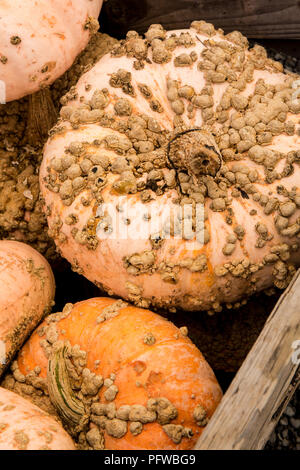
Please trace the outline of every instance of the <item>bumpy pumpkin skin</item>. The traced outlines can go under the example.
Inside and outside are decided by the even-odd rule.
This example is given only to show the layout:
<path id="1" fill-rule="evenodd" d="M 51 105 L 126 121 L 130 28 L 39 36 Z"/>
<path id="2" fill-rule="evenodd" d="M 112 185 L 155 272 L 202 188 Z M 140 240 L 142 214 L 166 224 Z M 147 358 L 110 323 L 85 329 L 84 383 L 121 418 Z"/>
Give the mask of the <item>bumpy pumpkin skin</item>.
<path id="1" fill-rule="evenodd" d="M 64 1 L 54 0 L 2 0 L 0 7 L 0 79 L 6 84 L 6 102 L 19 99 L 26 95 L 36 92 L 42 87 L 51 84 L 69 68 L 78 54 L 85 48 L 94 29 L 102 4 L 102 0 L 70 0 Z"/>
<path id="2" fill-rule="evenodd" d="M 105 429 L 104 438 L 106 449 L 191 449 L 205 427 L 196 425 L 193 413 L 198 404 L 205 410 L 205 426 L 221 399 L 222 393 L 212 370 L 196 347 L 187 337 L 184 331 L 177 328 L 172 323 L 149 311 L 131 306 L 123 302 L 107 298 L 94 298 L 73 305 L 67 303 L 65 311 L 70 312 L 63 318 L 53 322 L 53 314 L 47 318 L 51 321 L 42 323 L 23 347 L 13 368 L 15 378 L 20 373 L 26 375 L 36 367 L 40 367 L 41 371 L 38 377 L 44 379 L 47 375 L 48 360 L 45 355 L 45 348 L 54 347 L 60 341 L 70 341 L 72 346 L 79 345 L 80 350 L 87 352 L 85 368 L 106 379 L 115 374 L 114 385 L 118 387 L 118 392 L 113 402 L 117 409 L 123 405 L 146 405 L 149 398 L 165 397 L 177 408 L 178 417 L 172 420 L 171 424 L 181 424 L 194 432 L 192 437 L 183 437 L 180 443 L 175 444 L 167 435 L 158 421 L 145 424 L 141 433 L 135 436 L 129 431 L 121 438 L 112 437 Z M 107 389 L 105 381 L 99 392 L 101 403 L 110 403 L 104 396 Z M 52 328 L 47 331 L 47 324 Z M 108 310 L 114 314 L 107 314 Z"/>
<path id="3" fill-rule="evenodd" d="M 8 365 L 14 355 L 23 343 L 26 338 L 42 319 L 51 309 L 53 303 L 55 291 L 55 283 L 53 273 L 46 259 L 39 253 L 28 245 L 20 242 L 3 240 L 5 241 L 0 241 L 0 330 L 1 350 L 0 375 Z"/>
<path id="4" fill-rule="evenodd" d="M 232 304 L 272 285 L 285 289 L 300 262 L 299 239 L 300 226 L 299 159 L 299 103 L 292 101 L 294 76 L 283 74 L 279 64 L 267 58 L 264 49 L 257 47 L 249 51 L 246 38 L 236 32 L 226 36 L 205 23 L 195 22 L 189 30 L 166 32 L 156 24 L 146 33 L 147 43 L 130 31 L 126 42 L 104 57 L 88 72 L 82 76 L 61 113 L 61 119 L 46 145 L 40 175 L 40 179 L 50 231 L 63 256 L 69 260 L 74 269 L 107 291 L 146 307 L 152 304 L 160 307 L 218 311 L 223 303 Z M 142 218 L 148 211 L 156 221 L 164 210 L 179 206 L 172 202 L 179 199 L 183 203 L 204 203 L 207 213 L 204 236 L 204 246 L 197 244 L 191 249 L 191 241 L 172 237 L 156 245 L 144 234 L 150 222 Z M 179 133 L 201 128 L 197 135 L 209 134 L 215 154 L 221 156 L 222 164 L 216 175 L 197 175 L 190 170 L 188 161 L 182 161 L 174 179 L 174 162 L 169 162 L 168 145 Z M 128 204 L 133 212 L 128 221 L 124 215 L 123 225 L 129 224 L 132 235 L 122 239 L 113 232 L 103 240 L 96 231 L 99 222 L 105 222 L 97 210 L 102 201 L 111 205 L 107 213 L 114 216 L 122 205 Z M 143 202 L 143 213 L 136 207 Z"/>
<path id="5" fill-rule="evenodd" d="M 71 438 L 58 422 L 34 405 L 16 394 L 3 388 L 0 388 L 0 450 L 76 450 L 75 446 Z"/>

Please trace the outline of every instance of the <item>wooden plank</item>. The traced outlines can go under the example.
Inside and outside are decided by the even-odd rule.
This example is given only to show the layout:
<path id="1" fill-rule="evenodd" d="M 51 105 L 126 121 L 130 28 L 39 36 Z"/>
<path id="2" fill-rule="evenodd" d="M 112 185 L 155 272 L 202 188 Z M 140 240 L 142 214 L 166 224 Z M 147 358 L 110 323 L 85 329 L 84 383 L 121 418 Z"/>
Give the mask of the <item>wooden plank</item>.
<path id="1" fill-rule="evenodd" d="M 286 404 L 300 382 L 300 369 L 295 352 L 293 348 L 294 342 L 300 340 L 300 270 L 298 270 L 290 285 L 280 298 L 265 325 L 261 333 L 227 391 L 210 422 L 199 439 L 195 449 L 200 450 L 258 450 L 263 448 L 285 408 Z"/>
<path id="2" fill-rule="evenodd" d="M 187 0 L 107 0 L 104 4 L 100 19 L 100 23 L 104 31 L 123 38 L 127 31 L 133 29 L 143 34 L 152 23 L 162 23 L 166 29 L 174 29 L 188 27 L 191 22 L 196 19 L 202 19 L 212 23 L 228 32 L 237 29 L 250 38 L 265 38 L 300 39 L 300 4 L 298 0 Z"/>

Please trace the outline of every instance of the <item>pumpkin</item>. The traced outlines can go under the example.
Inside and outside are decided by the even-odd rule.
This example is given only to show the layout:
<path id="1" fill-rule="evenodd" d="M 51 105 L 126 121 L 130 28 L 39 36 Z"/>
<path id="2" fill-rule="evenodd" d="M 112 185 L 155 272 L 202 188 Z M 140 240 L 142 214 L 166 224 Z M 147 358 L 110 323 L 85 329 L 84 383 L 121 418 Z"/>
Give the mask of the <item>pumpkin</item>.
<path id="1" fill-rule="evenodd" d="M 102 0 L 68 0 L 68 2 L 62 2 L 58 0 L 41 0 L 37 2 L 33 0 L 3 0 L 0 6 L 0 69 L 1 91 L 6 90 L 6 94 L 4 102 L 18 99 L 35 92 L 52 83 L 70 67 L 76 57 L 86 46 L 92 33 L 97 31 L 98 27 L 97 19 L 102 5 Z"/>
<path id="2" fill-rule="evenodd" d="M 266 51 L 258 44 L 249 50 L 247 39 L 237 32 L 225 35 L 211 25 L 200 21 L 192 23 L 191 29 L 166 32 L 160 25 L 152 25 L 143 38 L 132 31 L 91 69 L 81 77 L 70 99 L 61 110 L 60 119 L 46 145 L 40 173 L 40 180 L 50 232 L 62 255 L 69 260 L 74 269 L 105 290 L 144 307 L 151 305 L 172 309 L 220 311 L 224 303 L 230 307 L 254 293 L 271 287 L 286 288 L 300 261 L 299 120 L 300 102 L 294 99 L 297 75 L 283 72 L 281 64 L 267 58 Z"/>
<path id="3" fill-rule="evenodd" d="M 13 241 L 0 241 L 0 376 L 8 365 L 14 355 L 21 346 L 27 337 L 42 319 L 45 314 L 49 313 L 53 303 L 55 288 L 54 276 L 48 263 L 42 255 L 32 248 L 24 243 Z"/>
<path id="4" fill-rule="evenodd" d="M 76 450 L 75 446 L 71 438 L 58 422 L 42 411 L 36 406 L 14 393 L 3 388 L 0 388 L 0 450 Z"/>
<path id="5" fill-rule="evenodd" d="M 128 449 L 192 449 L 223 395 L 213 372 L 198 349 L 187 337 L 186 328 L 177 329 L 172 323 L 149 311 L 131 306 L 121 300 L 106 298 L 93 298 L 74 304 L 67 304 L 61 313 L 50 315 L 37 329 L 22 349 L 12 367 L 12 375 L 6 377 L 3 386 L 29 397 L 36 403 L 42 404 L 41 390 L 45 390 L 50 397 L 51 403 L 48 409 L 54 408 L 68 430 L 77 440 L 80 448 L 97 450 L 105 448 L 111 450 Z M 44 409 L 49 399 L 44 396 Z"/>

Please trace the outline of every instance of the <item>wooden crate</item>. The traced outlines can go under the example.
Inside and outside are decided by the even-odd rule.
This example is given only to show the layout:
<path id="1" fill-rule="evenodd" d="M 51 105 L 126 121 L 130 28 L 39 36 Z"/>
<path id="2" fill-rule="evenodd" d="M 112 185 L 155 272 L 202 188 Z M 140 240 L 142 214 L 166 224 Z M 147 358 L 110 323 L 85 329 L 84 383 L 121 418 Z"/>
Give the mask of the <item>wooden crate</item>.
<path id="1" fill-rule="evenodd" d="M 264 447 L 287 404 L 300 382 L 300 269 L 280 298 L 268 319 L 262 331 L 228 389 L 215 413 L 195 446 L 195 450 L 258 450 Z"/>

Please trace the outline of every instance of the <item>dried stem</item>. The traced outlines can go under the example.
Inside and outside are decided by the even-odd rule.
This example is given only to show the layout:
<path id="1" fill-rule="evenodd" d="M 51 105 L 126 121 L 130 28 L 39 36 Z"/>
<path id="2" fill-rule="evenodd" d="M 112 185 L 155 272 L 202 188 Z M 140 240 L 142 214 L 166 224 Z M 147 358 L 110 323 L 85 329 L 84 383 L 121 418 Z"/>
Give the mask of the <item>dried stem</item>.
<path id="1" fill-rule="evenodd" d="M 76 396 L 71 386 L 68 371 L 66 365 L 66 359 L 68 355 L 68 348 L 63 342 L 60 347 L 54 349 L 52 352 L 48 362 L 48 367 L 47 374 L 49 394 L 51 401 L 62 420 L 67 426 L 72 433 L 82 427 L 85 415 L 85 409 L 83 404 Z"/>
<path id="2" fill-rule="evenodd" d="M 190 175 L 197 182 L 198 177 L 205 175 L 215 176 L 220 169 L 222 162 L 222 158 L 214 139 L 208 132 L 198 129 L 191 129 L 177 135 L 168 145 L 168 157 L 175 169 L 187 170 Z"/>
<path id="3" fill-rule="evenodd" d="M 28 142 L 34 146 L 39 144 L 47 139 L 49 131 L 57 121 L 58 113 L 54 105 L 49 88 L 45 88 L 29 96 L 28 124 L 27 128 Z"/>

